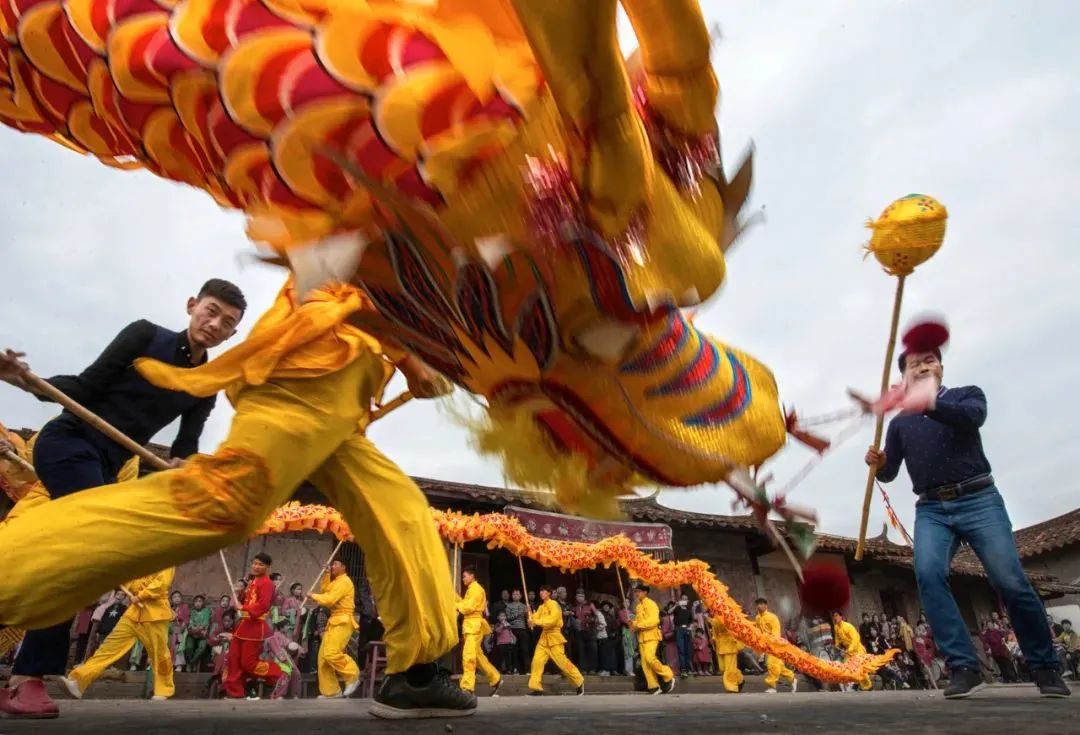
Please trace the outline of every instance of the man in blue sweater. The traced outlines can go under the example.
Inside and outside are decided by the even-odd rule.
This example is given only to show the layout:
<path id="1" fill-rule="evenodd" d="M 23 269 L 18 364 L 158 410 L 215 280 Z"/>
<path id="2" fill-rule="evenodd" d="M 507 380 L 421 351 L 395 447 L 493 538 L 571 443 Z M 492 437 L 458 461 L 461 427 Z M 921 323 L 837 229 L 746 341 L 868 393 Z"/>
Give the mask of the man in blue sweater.
<path id="1" fill-rule="evenodd" d="M 919 414 L 900 414 L 890 421 L 883 452 L 872 448 L 866 454 L 865 463 L 877 469 L 877 480 L 892 482 L 904 462 L 917 495 L 915 533 L 915 570 L 921 599 L 935 640 L 945 657 L 951 674 L 945 698 L 964 698 L 983 688 L 980 665 L 967 628 L 948 585 L 951 563 L 961 542 L 967 542 L 981 560 L 991 583 L 1003 599 L 1036 684 L 1044 697 L 1069 697 L 1070 691 L 1063 682 L 1041 602 L 1022 569 L 1004 502 L 994 483 L 979 433 L 987 415 L 986 397 L 979 387 L 944 388 L 941 384 L 943 372 L 940 349 L 927 352 L 903 352 L 898 361 L 907 389 L 921 390 L 923 381 L 932 381 L 934 388 L 926 410 Z"/>

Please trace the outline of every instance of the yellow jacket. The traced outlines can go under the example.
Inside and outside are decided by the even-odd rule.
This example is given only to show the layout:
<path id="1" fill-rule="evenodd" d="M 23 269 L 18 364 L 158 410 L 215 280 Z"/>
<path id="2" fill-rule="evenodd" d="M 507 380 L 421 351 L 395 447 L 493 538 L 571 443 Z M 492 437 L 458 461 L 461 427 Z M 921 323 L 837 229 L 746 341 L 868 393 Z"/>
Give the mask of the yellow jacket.
<path id="1" fill-rule="evenodd" d="M 772 636 L 780 636 L 781 632 L 781 625 L 778 617 L 770 611 L 767 610 L 763 613 L 759 613 L 755 618 L 755 623 L 760 630 Z"/>
<path id="2" fill-rule="evenodd" d="M 566 644 L 566 640 L 562 633 L 563 619 L 562 611 L 558 603 L 549 598 L 540 605 L 529 617 L 529 623 L 543 629 L 537 645 L 549 646 Z"/>
<path id="3" fill-rule="evenodd" d="M 355 589 L 352 581 L 347 574 L 342 574 L 335 579 L 331 579 L 329 574 L 324 573 L 320 586 L 320 592 L 311 594 L 310 598 L 320 606 L 328 608 L 330 612 L 327 625 L 346 623 L 350 625 L 355 629 L 359 629 L 354 615 L 355 607 Z"/>
<path id="4" fill-rule="evenodd" d="M 847 656 L 865 654 L 866 651 L 861 641 L 860 635 L 857 629 L 849 622 L 842 621 L 834 627 L 834 642 L 836 646 L 844 651 Z"/>
<path id="5" fill-rule="evenodd" d="M 474 580 L 467 588 L 464 598 L 457 600 L 456 609 L 464 618 L 462 629 L 463 633 L 467 635 L 479 634 L 486 635 L 491 632 L 490 625 L 484 616 L 487 608 L 486 592 L 480 584 Z"/>
<path id="6" fill-rule="evenodd" d="M 646 597 L 638 602 L 633 623 L 633 629 L 637 632 L 639 642 L 662 641 L 662 634 L 660 628 L 660 616 L 657 604 L 651 598 Z"/>
<path id="7" fill-rule="evenodd" d="M 712 635 L 714 646 L 717 654 L 722 655 L 738 653 L 743 647 L 730 633 L 730 632 L 719 618 L 715 617 L 711 620 Z"/>
<path id="8" fill-rule="evenodd" d="M 162 571 L 130 581 L 124 585 L 135 597 L 124 614 L 133 622 L 145 623 L 149 622 L 170 621 L 173 617 L 174 613 L 169 602 L 169 590 L 175 576 L 175 568 L 168 568 Z"/>

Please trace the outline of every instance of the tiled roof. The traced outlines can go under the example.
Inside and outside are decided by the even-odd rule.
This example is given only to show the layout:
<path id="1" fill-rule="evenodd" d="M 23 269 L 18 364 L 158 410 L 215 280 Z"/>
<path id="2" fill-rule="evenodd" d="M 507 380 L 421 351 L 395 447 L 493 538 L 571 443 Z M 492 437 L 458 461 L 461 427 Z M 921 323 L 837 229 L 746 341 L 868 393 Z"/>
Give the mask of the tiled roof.
<path id="1" fill-rule="evenodd" d="M 1016 531 L 1014 535 L 1021 558 L 1026 558 L 1046 553 L 1073 544 L 1080 543 L 1080 508 L 1057 517 Z"/>

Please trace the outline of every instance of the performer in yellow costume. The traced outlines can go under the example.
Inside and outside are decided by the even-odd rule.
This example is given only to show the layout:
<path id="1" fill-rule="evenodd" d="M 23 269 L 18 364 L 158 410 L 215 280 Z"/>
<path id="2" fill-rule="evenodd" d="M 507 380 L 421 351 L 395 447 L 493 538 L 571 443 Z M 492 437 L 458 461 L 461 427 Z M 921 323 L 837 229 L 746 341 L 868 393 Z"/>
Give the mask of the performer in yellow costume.
<path id="1" fill-rule="evenodd" d="M 482 649 L 482 639 L 491 632 L 491 627 L 485 617 L 487 609 L 487 601 L 485 589 L 475 580 L 475 568 L 465 568 L 461 577 L 466 589 L 464 598 L 458 601 L 456 609 L 464 618 L 462 632 L 464 637 L 462 655 L 463 672 L 459 686 L 465 691 L 474 692 L 477 666 L 481 669 L 491 688 L 491 696 L 497 696 L 502 683 L 502 676 L 487 658 Z"/>
<path id="2" fill-rule="evenodd" d="M 649 694 L 669 693 L 674 689 L 675 683 L 674 675 L 670 667 L 660 662 L 656 655 L 657 647 L 662 638 L 659 609 L 655 602 L 649 597 L 650 587 L 641 583 L 635 590 L 637 605 L 631 627 L 637 634 L 642 668 Z"/>
<path id="3" fill-rule="evenodd" d="M 33 508 L 48 502 L 50 495 L 33 470 L 22 463 L 3 457 L 0 453 L 0 487 L 15 504 L 0 523 L 1 527 Z M 7 450 L 27 463 L 33 465 L 33 449 L 37 436 L 36 432 L 27 442 L 18 434 L 7 429 L 0 422 L 0 450 Z M 24 640 L 25 630 L 13 627 L 0 628 L 0 657 Z M 117 482 L 123 482 L 137 478 L 139 469 L 139 459 L 136 455 L 126 462 L 118 473 Z"/>
<path id="4" fill-rule="evenodd" d="M 321 582 L 320 592 L 311 594 L 310 598 L 319 605 L 329 609 L 330 614 L 318 653 L 318 679 L 321 698 L 349 698 L 360 685 L 360 672 L 355 660 L 345 651 L 353 634 L 359 627 L 355 618 L 355 589 L 352 581 L 347 574 L 345 564 L 336 558 L 330 564 Z M 339 680 L 346 682 L 343 692 Z"/>
<path id="5" fill-rule="evenodd" d="M 845 660 L 857 655 L 865 655 L 866 651 L 857 628 L 843 618 L 843 614 L 839 611 L 834 611 L 831 616 L 834 628 L 834 645 L 842 651 Z M 859 688 L 864 691 L 868 691 L 873 688 L 873 684 L 868 675 L 859 684 Z"/>
<path id="6" fill-rule="evenodd" d="M 765 679 L 767 693 L 776 693 L 776 685 L 781 679 L 790 684 L 792 693 L 797 692 L 797 679 L 795 673 L 787 667 L 783 660 L 771 655 L 766 655 L 766 667 L 767 671 Z M 762 631 L 770 635 L 779 637 L 781 633 L 781 625 L 778 617 L 768 609 L 768 601 L 764 598 L 758 598 L 755 602 L 758 611 L 755 622 Z"/>
<path id="7" fill-rule="evenodd" d="M 175 573 L 175 568 L 171 568 L 129 582 L 124 586 L 134 596 L 128 608 L 113 630 L 88 660 L 71 671 L 62 681 L 70 694 L 76 698 L 81 698 L 89 686 L 112 664 L 127 654 L 138 641 L 147 651 L 153 682 L 153 700 L 165 700 L 174 694 L 173 662 L 168 643 L 168 626 L 174 614 L 169 602 L 169 592 Z"/>
<path id="8" fill-rule="evenodd" d="M 531 696 L 539 696 L 543 694 L 542 676 L 547 663 L 550 659 L 576 688 L 579 696 L 584 694 L 584 678 L 578 669 L 567 657 L 565 651 L 566 640 L 562 633 L 563 619 L 562 611 L 558 604 L 551 598 L 552 589 L 549 585 L 540 586 L 539 594 L 542 601 L 541 605 L 529 615 L 529 626 L 538 627 L 542 630 L 533 657 L 528 685 Z"/>
<path id="9" fill-rule="evenodd" d="M 35 508 L 0 530 L 7 576 L 0 592 L 0 625 L 53 624 L 74 613 L 85 600 L 135 576 L 206 555 L 245 539 L 307 478 L 340 510 L 366 549 L 368 574 L 385 629 L 388 656 L 387 676 L 370 711 L 378 717 L 460 716 L 475 712 L 475 698 L 450 685 L 434 663 L 457 644 L 457 632 L 449 565 L 421 490 L 364 436 L 373 401 L 377 401 L 396 364 L 405 372 L 414 395 L 430 398 L 445 389 L 439 377 L 413 356 L 394 352 L 395 364 L 379 342 L 344 320 L 368 306 L 359 288 L 338 285 L 310 293 L 303 305 L 289 283 L 243 343 L 201 367 L 185 370 L 142 361 L 137 367 L 153 384 L 204 396 L 225 388 L 236 411 L 228 437 L 212 456 L 195 455 L 183 467 L 130 482 L 77 493 Z"/>
<path id="10" fill-rule="evenodd" d="M 732 636 L 719 617 L 714 617 L 711 621 L 713 644 L 718 660 L 718 670 L 722 673 L 724 689 L 732 693 L 740 693 L 744 684 L 744 677 L 738 665 L 738 654 L 743 646 Z"/>

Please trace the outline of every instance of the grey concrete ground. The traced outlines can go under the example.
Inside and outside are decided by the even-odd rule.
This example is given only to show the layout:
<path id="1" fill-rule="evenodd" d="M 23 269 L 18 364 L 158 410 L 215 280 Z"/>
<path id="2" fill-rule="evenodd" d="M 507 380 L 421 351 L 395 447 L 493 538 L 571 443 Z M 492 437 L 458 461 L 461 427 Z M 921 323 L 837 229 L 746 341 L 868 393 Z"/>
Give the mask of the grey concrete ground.
<path id="1" fill-rule="evenodd" d="M 1051 733 L 1058 735 L 1080 732 L 1080 696 L 1065 700 L 1041 700 L 1031 686 L 996 686 L 964 701 L 946 701 L 938 694 L 923 692 L 822 693 L 717 695 L 689 694 L 665 696 L 613 695 L 482 698 L 476 716 L 454 720 L 387 722 L 368 717 L 366 700 L 292 700 L 236 702 L 198 700 L 159 702 L 142 700 L 66 701 L 59 720 L 37 722 L 0 720 L 0 735 L 79 733 L 108 733 L 112 735 L 153 735 L 171 733 L 224 735 L 363 734 L 405 733 L 469 735 L 516 733 L 593 735 L 610 732 L 622 735 L 689 735 L 697 733 L 737 733 L 741 735 L 764 733 L 825 733 L 905 735 L 919 733 Z"/>

